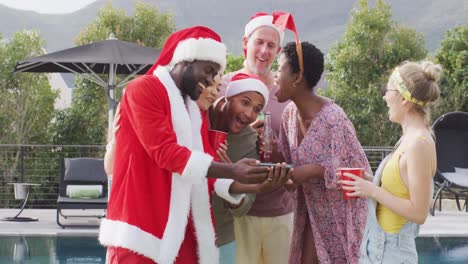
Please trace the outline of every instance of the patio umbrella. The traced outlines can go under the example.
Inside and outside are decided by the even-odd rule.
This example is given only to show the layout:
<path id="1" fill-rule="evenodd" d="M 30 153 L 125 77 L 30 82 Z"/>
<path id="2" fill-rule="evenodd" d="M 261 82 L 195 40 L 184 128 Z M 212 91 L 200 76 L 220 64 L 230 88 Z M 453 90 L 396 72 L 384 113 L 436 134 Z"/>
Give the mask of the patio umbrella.
<path id="1" fill-rule="evenodd" d="M 112 33 L 109 39 L 56 52 L 20 61 L 16 66 L 14 72 L 53 72 L 82 74 L 87 79 L 99 85 L 105 89 L 108 103 L 109 117 L 109 129 L 112 128 L 115 109 L 117 104 L 115 97 L 115 89 L 122 87 L 128 83 L 132 77 L 138 74 L 143 74 L 148 71 L 159 55 L 160 50 L 116 39 Z M 129 75 L 121 81 L 117 83 L 116 78 L 117 74 Z M 101 76 L 107 74 L 107 80 Z"/>

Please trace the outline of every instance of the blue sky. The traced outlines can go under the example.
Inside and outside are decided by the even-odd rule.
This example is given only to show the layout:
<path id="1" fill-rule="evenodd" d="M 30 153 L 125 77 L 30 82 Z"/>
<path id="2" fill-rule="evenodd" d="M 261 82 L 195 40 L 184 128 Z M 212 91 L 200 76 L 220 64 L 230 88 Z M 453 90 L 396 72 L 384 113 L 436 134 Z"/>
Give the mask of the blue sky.
<path id="1" fill-rule="evenodd" d="M 97 0 L 0 0 L 0 4 L 2 4 L 12 8 L 26 10 L 34 11 L 39 13 L 50 14 L 60 14 L 73 12 L 80 9 L 89 4 Z"/>

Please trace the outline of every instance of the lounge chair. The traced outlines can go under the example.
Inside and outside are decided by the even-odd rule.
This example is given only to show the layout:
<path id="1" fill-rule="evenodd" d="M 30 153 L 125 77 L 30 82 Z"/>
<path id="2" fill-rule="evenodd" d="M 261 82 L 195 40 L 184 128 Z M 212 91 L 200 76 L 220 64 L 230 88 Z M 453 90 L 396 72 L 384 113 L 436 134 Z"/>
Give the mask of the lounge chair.
<path id="1" fill-rule="evenodd" d="M 94 225 L 64 224 L 60 222 L 61 217 L 65 218 L 80 217 L 92 217 L 100 219 L 105 216 L 108 201 L 107 194 L 107 176 L 104 170 L 103 159 L 91 158 L 66 158 L 62 160 L 60 175 L 59 195 L 57 202 L 57 223 L 61 228 L 70 227 L 89 227 Z M 86 214 L 72 215 L 64 214 L 63 209 L 77 209 L 81 210 L 92 209 L 103 209 L 103 214 L 96 215 L 96 211 L 94 210 L 94 214 Z"/>
<path id="2" fill-rule="evenodd" d="M 464 207 L 468 213 L 467 205 L 468 201 L 468 112 L 451 112 L 443 115 L 436 120 L 432 127 L 434 131 L 436 139 L 437 165 L 437 171 L 434 180 L 436 188 L 433 201 L 431 208 L 431 213 L 433 216 L 437 200 L 439 201 L 439 212 L 442 206 L 442 192 L 447 192 L 454 195 L 458 209 L 461 210 L 464 208 L 460 205 L 460 200 L 465 201 Z"/>

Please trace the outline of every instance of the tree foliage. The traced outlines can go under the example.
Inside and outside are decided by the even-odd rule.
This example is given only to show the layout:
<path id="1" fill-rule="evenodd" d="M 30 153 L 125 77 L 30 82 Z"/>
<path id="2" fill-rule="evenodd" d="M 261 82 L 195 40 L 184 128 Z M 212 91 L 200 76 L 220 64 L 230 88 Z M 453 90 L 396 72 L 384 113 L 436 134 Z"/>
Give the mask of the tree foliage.
<path id="1" fill-rule="evenodd" d="M 443 76 L 440 87 L 441 89 L 441 103 L 434 113 L 434 119 L 447 112 L 458 111 L 468 112 L 468 25 L 457 27 L 447 32 L 445 37 L 441 44 L 441 48 L 436 53 L 435 57 L 436 61 L 442 65 L 443 69 Z"/>
<path id="2" fill-rule="evenodd" d="M 229 53 L 228 52 L 227 57 L 225 73 L 228 73 L 239 70 L 242 68 L 243 68 L 243 63 L 245 59 L 246 58 L 242 55 L 237 56 Z"/>
<path id="3" fill-rule="evenodd" d="M 53 91 L 49 83 L 47 74 L 27 73 L 13 73 L 16 64 L 20 61 L 26 58 L 42 55 L 44 42 L 36 31 L 22 31 L 14 33 L 11 39 L 5 40 L 0 39 L 0 131 L 0 144 L 21 144 L 46 143 L 48 139 L 47 133 L 47 129 L 53 117 L 54 106 L 54 102 L 58 95 L 58 91 Z"/>
<path id="4" fill-rule="evenodd" d="M 374 7 L 370 7 L 367 0 L 358 0 L 357 8 L 352 11 L 350 20 L 342 40 L 333 46 L 326 60 L 326 75 L 328 82 L 328 88 L 323 92 L 344 109 L 348 116 L 355 126 L 358 137 L 363 145 L 378 146 L 393 144 L 398 138 L 398 127 L 389 122 L 387 116 L 387 109 L 380 93 L 381 88 L 389 74 L 389 70 L 406 60 L 421 60 L 428 54 L 424 46 L 424 39 L 423 35 L 410 28 L 396 24 L 391 18 L 391 7 L 382 0 L 377 0 Z"/>
<path id="5" fill-rule="evenodd" d="M 44 42 L 36 31 L 20 31 L 13 34 L 11 38 L 5 40 L 0 37 L 0 144 L 45 144 L 48 140 L 47 129 L 53 117 L 55 100 L 58 96 L 58 92 L 51 89 L 47 74 L 27 73 L 13 73 L 15 66 L 18 62 L 27 58 L 42 55 Z M 0 187 L 8 182 L 17 181 L 13 179 L 20 174 L 22 148 L 19 147 L 5 148 L 0 153 Z M 11 197 L 11 188 L 6 188 L 2 194 L 2 198 Z"/>
<path id="6" fill-rule="evenodd" d="M 76 44 L 81 45 L 102 40 L 107 39 L 112 32 L 117 39 L 136 43 L 141 45 L 160 48 L 170 34 L 175 28 L 173 17 L 170 13 L 162 13 L 153 5 L 137 2 L 133 16 L 127 15 L 124 10 L 116 9 L 110 4 L 101 9 L 96 19 L 84 28 L 76 38 Z M 53 142 L 60 144 L 100 144 L 105 143 L 108 119 L 108 110 L 106 96 L 104 89 L 78 75 L 75 81 L 75 86 L 72 107 L 64 110 L 58 113 L 56 122 L 52 129 L 53 133 Z M 121 91 L 118 91 L 117 98 L 119 100 L 121 96 Z M 127 76 L 118 76 L 118 81 Z"/>

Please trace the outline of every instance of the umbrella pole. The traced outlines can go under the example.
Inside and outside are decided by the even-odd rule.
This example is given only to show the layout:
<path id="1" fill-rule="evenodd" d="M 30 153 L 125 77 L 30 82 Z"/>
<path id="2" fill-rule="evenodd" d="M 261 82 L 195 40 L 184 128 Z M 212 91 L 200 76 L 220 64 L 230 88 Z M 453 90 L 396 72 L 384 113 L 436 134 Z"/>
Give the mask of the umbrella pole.
<path id="1" fill-rule="evenodd" d="M 117 104 L 117 102 L 115 99 L 116 95 L 115 86 L 115 66 L 114 64 L 110 64 L 109 73 L 108 85 L 106 88 L 106 92 L 108 104 L 108 133 L 113 131 L 113 124 L 115 112 Z"/>
<path id="2" fill-rule="evenodd" d="M 110 85 L 109 85 L 105 88 L 106 92 L 108 105 L 108 131 L 112 131 L 115 112 L 117 104 L 117 102 L 115 99 L 115 87 Z"/>

